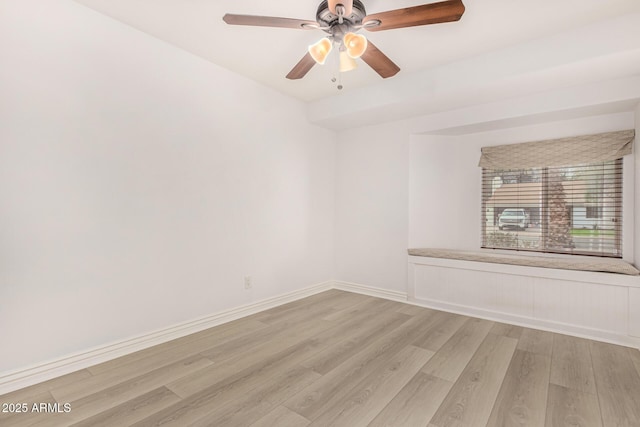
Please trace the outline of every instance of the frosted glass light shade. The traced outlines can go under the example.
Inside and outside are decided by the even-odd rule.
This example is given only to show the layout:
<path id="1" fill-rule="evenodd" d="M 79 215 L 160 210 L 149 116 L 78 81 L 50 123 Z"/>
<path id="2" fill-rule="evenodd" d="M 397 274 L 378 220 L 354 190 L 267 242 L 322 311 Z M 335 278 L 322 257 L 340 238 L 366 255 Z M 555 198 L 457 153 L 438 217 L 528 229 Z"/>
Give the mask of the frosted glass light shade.
<path id="1" fill-rule="evenodd" d="M 339 71 L 341 72 L 345 72 L 350 71 L 356 68 L 357 68 L 357 62 L 352 58 L 348 55 L 346 51 L 341 51 L 339 57 Z"/>
<path id="2" fill-rule="evenodd" d="M 328 5 L 329 9 L 332 13 L 337 15 L 336 8 L 337 5 L 343 5 L 345 8 L 344 16 L 350 16 L 352 13 L 353 5 L 353 1 L 351 0 L 328 0 Z"/>
<path id="3" fill-rule="evenodd" d="M 326 59 L 331 51 L 333 46 L 332 42 L 327 38 L 323 38 L 316 43 L 308 47 L 308 51 L 311 56 L 315 61 L 317 63 L 321 65 L 325 63 Z"/>
<path id="4" fill-rule="evenodd" d="M 366 51 L 367 47 L 367 40 L 365 36 L 350 32 L 345 34 L 343 38 L 343 43 L 346 49 L 347 54 L 352 58 L 356 59 L 360 57 Z"/>

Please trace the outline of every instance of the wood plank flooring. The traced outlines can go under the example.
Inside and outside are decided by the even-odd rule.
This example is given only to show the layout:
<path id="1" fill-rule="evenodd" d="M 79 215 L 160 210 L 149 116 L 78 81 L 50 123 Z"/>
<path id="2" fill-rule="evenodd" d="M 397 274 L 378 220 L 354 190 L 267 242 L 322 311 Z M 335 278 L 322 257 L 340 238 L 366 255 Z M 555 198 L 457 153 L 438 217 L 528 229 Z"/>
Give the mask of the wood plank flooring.
<path id="1" fill-rule="evenodd" d="M 352 293 L 331 290 L 5 395 L 0 396 L 0 404 L 27 403 L 28 413 L 0 413 L 0 426 L 201 426 L 294 427 L 357 426 L 440 427 L 528 426 L 640 427 L 640 352 L 635 349 L 447 313 Z M 31 411 L 33 404 L 70 404 L 71 412 L 41 413 Z"/>

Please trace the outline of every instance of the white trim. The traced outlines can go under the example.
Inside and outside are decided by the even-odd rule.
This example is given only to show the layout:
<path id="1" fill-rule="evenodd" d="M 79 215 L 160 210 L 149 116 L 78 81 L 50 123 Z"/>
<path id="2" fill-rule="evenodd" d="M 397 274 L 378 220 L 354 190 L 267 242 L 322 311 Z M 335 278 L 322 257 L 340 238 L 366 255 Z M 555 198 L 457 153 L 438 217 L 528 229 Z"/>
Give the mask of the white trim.
<path id="1" fill-rule="evenodd" d="M 0 373 L 0 395 L 45 381 L 110 360 L 216 326 L 290 302 L 332 289 L 334 282 L 328 281 L 299 290 L 253 303 L 234 308 L 138 336 L 73 354 L 54 360 L 11 372 Z"/>
<path id="2" fill-rule="evenodd" d="M 633 337 L 628 335 L 618 334 L 608 331 L 578 326 L 570 324 L 507 314 L 500 312 L 473 307 L 434 300 L 416 298 L 408 303 L 414 305 L 452 313 L 506 323 L 519 326 L 536 329 L 568 335 L 640 349 L 640 338 Z"/>
<path id="3" fill-rule="evenodd" d="M 333 281 L 333 288 L 336 289 L 351 292 L 367 295 L 400 302 L 407 302 L 408 297 L 406 292 L 394 291 L 369 286 L 365 285 L 341 281 Z"/>

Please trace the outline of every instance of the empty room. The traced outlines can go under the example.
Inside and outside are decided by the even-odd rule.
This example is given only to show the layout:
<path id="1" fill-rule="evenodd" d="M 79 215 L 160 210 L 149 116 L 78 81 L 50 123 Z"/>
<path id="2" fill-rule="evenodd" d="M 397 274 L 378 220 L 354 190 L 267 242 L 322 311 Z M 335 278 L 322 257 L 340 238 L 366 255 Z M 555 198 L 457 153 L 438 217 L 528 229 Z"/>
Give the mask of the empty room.
<path id="1" fill-rule="evenodd" d="M 0 0 L 0 426 L 452 427 L 519 426 L 640 427 L 640 148 L 640 2 L 636 0 L 284 0 L 280 2 L 193 0 Z"/>

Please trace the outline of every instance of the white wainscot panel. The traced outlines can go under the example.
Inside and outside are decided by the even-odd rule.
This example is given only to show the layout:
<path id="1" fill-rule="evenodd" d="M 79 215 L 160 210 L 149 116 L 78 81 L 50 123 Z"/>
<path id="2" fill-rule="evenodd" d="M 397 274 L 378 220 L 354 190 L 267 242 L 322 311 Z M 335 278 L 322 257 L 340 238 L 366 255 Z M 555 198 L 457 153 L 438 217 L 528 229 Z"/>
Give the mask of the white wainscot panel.
<path id="1" fill-rule="evenodd" d="M 479 308 L 493 312 L 529 317 L 533 316 L 533 278 L 482 271 L 422 265 L 415 265 L 415 299 L 443 302 L 468 307 Z"/>
<path id="2" fill-rule="evenodd" d="M 428 307 L 473 316 L 625 345 L 640 347 L 640 277 L 615 274 L 562 270 L 413 256 L 409 256 L 409 301 Z"/>
<path id="3" fill-rule="evenodd" d="M 534 318 L 590 328 L 623 334 L 627 334 L 627 325 L 628 307 L 627 303 L 628 289 L 624 287 L 542 278 L 535 278 Z"/>
<path id="4" fill-rule="evenodd" d="M 640 288 L 629 288 L 629 335 L 636 337 L 640 337 Z"/>

